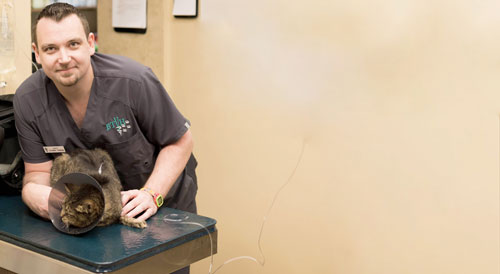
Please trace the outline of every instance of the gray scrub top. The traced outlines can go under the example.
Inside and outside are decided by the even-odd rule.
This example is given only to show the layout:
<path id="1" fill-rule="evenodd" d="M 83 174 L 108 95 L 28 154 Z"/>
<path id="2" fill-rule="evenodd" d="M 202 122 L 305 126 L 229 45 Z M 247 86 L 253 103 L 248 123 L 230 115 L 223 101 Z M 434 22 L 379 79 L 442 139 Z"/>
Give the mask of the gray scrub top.
<path id="1" fill-rule="evenodd" d="M 94 73 L 94 79 L 86 113 L 81 128 L 78 128 L 65 104 L 64 99 L 50 79 L 40 70 L 29 77 L 16 91 L 14 102 L 16 125 L 24 161 L 30 163 L 39 163 L 51 160 L 59 154 L 44 153 L 44 147 L 63 147 L 67 153 L 77 148 L 89 149 L 98 147 L 103 148 L 111 155 L 125 190 L 139 188 L 143 186 L 153 169 L 156 158 L 161 148 L 180 139 L 189 128 L 189 122 L 178 110 L 159 81 L 150 69 L 130 59 L 123 57 L 96 53 L 90 60 Z"/>

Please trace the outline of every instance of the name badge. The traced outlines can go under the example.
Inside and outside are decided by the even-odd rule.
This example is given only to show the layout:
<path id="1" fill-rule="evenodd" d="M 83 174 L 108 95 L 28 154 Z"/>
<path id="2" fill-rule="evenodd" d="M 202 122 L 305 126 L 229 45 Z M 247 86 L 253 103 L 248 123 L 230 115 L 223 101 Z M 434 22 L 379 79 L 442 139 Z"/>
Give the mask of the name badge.
<path id="1" fill-rule="evenodd" d="M 62 146 L 44 146 L 43 149 L 45 153 L 64 153 L 65 151 L 64 147 Z"/>

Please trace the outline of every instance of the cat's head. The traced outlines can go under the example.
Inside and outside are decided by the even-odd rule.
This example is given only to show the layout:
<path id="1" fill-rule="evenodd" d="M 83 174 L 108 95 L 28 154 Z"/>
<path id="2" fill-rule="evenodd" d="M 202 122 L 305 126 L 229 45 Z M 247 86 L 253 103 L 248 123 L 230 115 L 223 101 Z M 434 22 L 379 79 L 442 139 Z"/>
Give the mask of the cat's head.
<path id="1" fill-rule="evenodd" d="M 66 183 L 65 186 L 67 194 L 63 201 L 61 212 L 61 220 L 68 228 L 71 226 L 81 228 L 86 227 L 96 222 L 99 217 L 101 216 L 104 209 L 104 202 L 103 197 L 98 189 L 90 185 L 82 185 Z"/>

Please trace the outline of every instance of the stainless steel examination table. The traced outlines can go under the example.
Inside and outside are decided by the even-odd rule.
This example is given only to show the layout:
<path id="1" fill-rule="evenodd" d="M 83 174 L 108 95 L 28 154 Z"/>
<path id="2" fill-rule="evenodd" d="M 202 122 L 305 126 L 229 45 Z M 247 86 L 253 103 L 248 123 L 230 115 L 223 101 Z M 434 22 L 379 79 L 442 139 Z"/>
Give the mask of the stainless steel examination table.
<path id="1" fill-rule="evenodd" d="M 28 207 L 24 205 L 19 195 L 11 196 L 0 195 L 0 273 L 10 273 L 5 270 L 17 273 L 104 273 L 108 272 L 117 273 L 169 273 L 202 259 L 210 256 L 212 250 L 215 255 L 217 248 L 217 236 L 216 221 L 213 219 L 164 207 L 160 208 L 156 215 L 147 220 L 148 227 L 144 229 L 131 228 L 120 224 L 116 224 L 106 227 L 96 227 L 88 232 L 78 235 L 70 235 L 59 232 L 50 221 L 43 220 L 30 211 Z"/>

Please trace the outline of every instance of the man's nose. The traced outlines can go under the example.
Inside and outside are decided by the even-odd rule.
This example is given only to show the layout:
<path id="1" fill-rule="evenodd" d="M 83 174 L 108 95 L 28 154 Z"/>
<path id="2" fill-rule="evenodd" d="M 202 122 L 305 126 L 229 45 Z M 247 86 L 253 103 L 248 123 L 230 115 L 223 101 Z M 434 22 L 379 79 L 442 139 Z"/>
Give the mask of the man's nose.
<path id="1" fill-rule="evenodd" d="M 71 59 L 71 58 L 68 51 L 66 49 L 62 48 L 59 51 L 59 57 L 58 61 L 61 63 L 68 63 Z"/>

